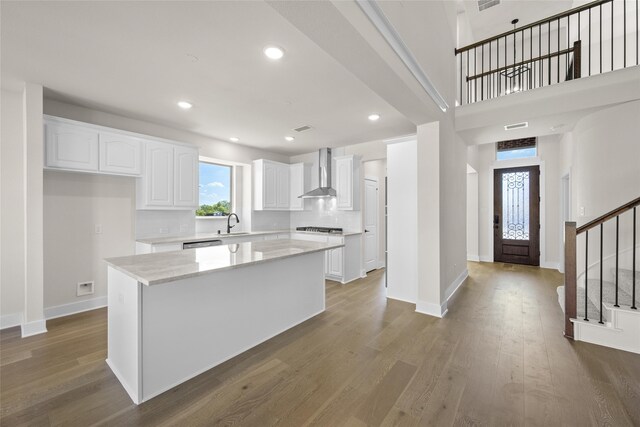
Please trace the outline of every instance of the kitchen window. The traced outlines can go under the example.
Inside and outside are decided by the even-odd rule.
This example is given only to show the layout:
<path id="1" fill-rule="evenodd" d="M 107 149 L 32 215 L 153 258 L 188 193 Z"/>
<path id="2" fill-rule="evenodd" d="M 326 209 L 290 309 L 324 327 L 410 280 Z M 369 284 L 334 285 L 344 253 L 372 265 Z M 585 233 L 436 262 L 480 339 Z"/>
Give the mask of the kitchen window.
<path id="1" fill-rule="evenodd" d="M 196 211 L 196 216 L 201 217 L 223 217 L 229 215 L 233 210 L 232 190 L 233 170 L 232 166 L 227 165 L 201 161 L 199 164 L 199 200 L 200 206 Z"/>

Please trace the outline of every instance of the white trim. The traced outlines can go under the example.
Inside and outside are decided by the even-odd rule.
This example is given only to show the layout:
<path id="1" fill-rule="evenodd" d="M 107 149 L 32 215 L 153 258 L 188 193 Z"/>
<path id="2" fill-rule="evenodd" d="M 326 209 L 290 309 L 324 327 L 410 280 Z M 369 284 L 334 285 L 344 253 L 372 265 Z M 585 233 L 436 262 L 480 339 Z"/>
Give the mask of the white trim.
<path id="1" fill-rule="evenodd" d="M 541 261 L 540 264 L 540 268 L 551 269 L 560 271 L 560 263 L 556 262 L 545 262 Z"/>
<path id="2" fill-rule="evenodd" d="M 377 269 L 381 269 L 386 268 L 385 261 L 383 260 L 379 260 L 379 261 Z"/>
<path id="3" fill-rule="evenodd" d="M 0 330 L 17 326 L 19 326 L 22 324 L 23 316 L 22 312 L 5 315 L 0 316 Z"/>
<path id="4" fill-rule="evenodd" d="M 379 241 L 380 235 L 378 234 L 380 229 L 379 208 L 380 197 L 379 192 L 379 181 L 377 177 L 367 176 L 365 175 L 363 182 L 364 190 L 363 198 L 364 200 L 362 212 L 362 222 L 363 230 L 361 238 L 362 248 L 362 262 L 363 266 L 361 274 L 361 277 L 366 277 L 366 262 L 365 258 L 366 248 L 365 236 L 366 232 L 365 227 L 364 229 L 367 205 L 366 190 L 366 181 L 370 181 L 374 182 L 376 187 L 375 198 L 375 227 L 376 231 L 375 248 L 375 255 L 374 264 L 376 268 L 379 263 Z"/>
<path id="5" fill-rule="evenodd" d="M 415 305 L 417 303 L 414 301 L 412 301 L 405 299 L 397 297 L 393 297 L 393 296 L 386 295 L 386 298 L 406 303 L 413 304 Z"/>
<path id="6" fill-rule="evenodd" d="M 43 319 L 34 321 L 21 324 L 21 334 L 22 338 L 40 334 L 47 332 L 46 323 L 46 319 Z"/>
<path id="7" fill-rule="evenodd" d="M 106 307 L 107 305 L 107 295 L 102 297 L 99 297 L 66 304 L 44 308 L 45 319 L 53 319 L 96 309 Z"/>
<path id="8" fill-rule="evenodd" d="M 468 270 L 465 268 L 453 282 L 449 286 L 445 291 L 445 295 L 447 302 L 450 300 L 457 291 L 463 284 L 468 277 L 469 277 Z"/>
<path id="9" fill-rule="evenodd" d="M 410 135 L 406 135 L 389 139 L 383 140 L 383 143 L 387 144 L 387 145 L 406 142 L 416 142 L 417 138 L 417 134 L 412 134 Z"/>
<path id="10" fill-rule="evenodd" d="M 467 254 L 467 261 L 469 261 L 480 262 L 480 258 L 479 255 L 475 254 Z"/>
<path id="11" fill-rule="evenodd" d="M 448 310 L 446 301 L 440 305 L 423 301 L 418 300 L 416 304 L 416 312 L 436 317 L 441 318 L 445 316 Z"/>
<path id="12" fill-rule="evenodd" d="M 492 256 L 479 256 L 480 263 L 481 262 L 490 262 L 492 263 L 494 261 Z M 492 238 L 491 240 L 493 240 Z"/>

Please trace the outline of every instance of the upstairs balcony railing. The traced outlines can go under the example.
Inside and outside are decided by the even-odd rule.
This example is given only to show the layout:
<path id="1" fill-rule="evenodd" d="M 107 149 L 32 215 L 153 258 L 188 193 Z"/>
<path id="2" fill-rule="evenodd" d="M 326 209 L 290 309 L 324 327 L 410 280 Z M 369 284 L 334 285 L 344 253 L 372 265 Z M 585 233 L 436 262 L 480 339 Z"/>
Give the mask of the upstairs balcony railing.
<path id="1" fill-rule="evenodd" d="M 570 10 L 455 50 L 459 77 L 457 104 L 464 105 L 507 95 L 627 67 L 639 64 L 639 33 L 638 0 L 598 0 Z"/>

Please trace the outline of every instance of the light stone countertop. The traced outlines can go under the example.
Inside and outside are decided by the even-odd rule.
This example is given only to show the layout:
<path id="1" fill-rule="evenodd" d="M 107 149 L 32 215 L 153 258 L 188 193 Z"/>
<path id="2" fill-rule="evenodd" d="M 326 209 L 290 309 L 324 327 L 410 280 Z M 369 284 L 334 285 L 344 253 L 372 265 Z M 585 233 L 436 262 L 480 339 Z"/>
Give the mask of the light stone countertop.
<path id="1" fill-rule="evenodd" d="M 105 260 L 109 265 L 133 278 L 144 285 L 155 285 L 202 275 L 218 271 L 227 270 L 260 263 L 343 247 L 345 245 L 287 239 L 261 241 L 241 243 L 185 250 L 110 258 Z"/>
<path id="2" fill-rule="evenodd" d="M 205 233 L 200 233 L 188 235 L 148 238 L 137 239 L 136 241 L 140 243 L 155 245 L 156 244 L 182 243 L 187 242 L 195 242 L 209 240 L 215 240 L 219 239 L 224 241 L 226 239 L 233 238 L 286 233 L 298 233 L 329 236 L 349 236 L 361 234 L 363 233 L 360 231 L 345 231 L 341 234 L 336 234 L 313 232 L 301 231 L 286 229 L 281 230 L 260 231 L 248 232 L 233 232 L 229 234 Z"/>

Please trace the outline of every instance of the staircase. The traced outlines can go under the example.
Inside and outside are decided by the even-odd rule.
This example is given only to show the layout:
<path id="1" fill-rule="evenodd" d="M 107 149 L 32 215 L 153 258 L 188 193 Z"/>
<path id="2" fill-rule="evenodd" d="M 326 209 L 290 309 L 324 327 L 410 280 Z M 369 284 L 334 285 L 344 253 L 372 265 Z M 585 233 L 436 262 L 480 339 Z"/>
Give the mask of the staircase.
<path id="1" fill-rule="evenodd" d="M 565 313 L 565 336 L 572 339 L 589 342 L 640 354 L 640 275 L 638 257 L 640 248 L 637 244 L 636 234 L 637 224 L 636 210 L 640 202 L 638 198 L 578 228 L 573 222 L 566 222 L 565 227 L 565 285 L 558 288 L 559 302 Z M 576 274 L 577 259 L 576 242 L 579 236 L 584 236 L 584 266 L 588 265 L 590 244 L 599 243 L 599 261 L 590 267 L 586 267 L 579 280 Z M 609 268 L 610 276 L 604 276 L 606 260 L 603 255 L 604 224 L 610 221 L 615 221 L 615 236 L 607 235 L 610 239 L 615 238 L 615 252 L 609 259 L 615 261 L 615 267 Z M 623 266 L 619 265 L 621 258 L 619 249 L 620 231 L 620 216 L 629 210 L 625 219 L 628 230 L 622 232 L 632 234 L 632 245 L 627 252 L 631 254 L 631 259 L 623 258 Z M 599 239 L 589 238 L 589 229 L 600 228 Z M 594 252 L 598 253 L 597 246 Z"/>

